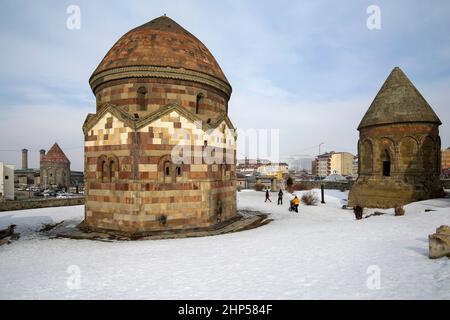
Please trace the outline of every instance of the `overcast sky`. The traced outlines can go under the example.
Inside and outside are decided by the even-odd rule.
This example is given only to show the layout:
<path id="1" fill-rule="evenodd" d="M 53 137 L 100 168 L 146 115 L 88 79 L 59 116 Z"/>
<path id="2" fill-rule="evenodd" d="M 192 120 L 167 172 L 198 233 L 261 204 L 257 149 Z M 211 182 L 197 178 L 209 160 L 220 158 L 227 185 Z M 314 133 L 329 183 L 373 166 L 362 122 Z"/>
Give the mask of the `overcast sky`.
<path id="1" fill-rule="evenodd" d="M 324 142 L 323 150 L 356 152 L 359 122 L 387 76 L 395 66 L 400 66 L 432 106 L 444 124 L 440 129 L 444 146 L 450 146 L 450 111 L 450 1 L 444 1 L 289 1 L 236 1 L 170 1 L 113 1 L 109 0 L 69 1 L 24 1 L 0 0 L 0 87 L 0 161 L 20 165 L 20 148 L 30 148 L 30 166 L 38 167 L 38 149 L 47 149 L 57 140 L 72 162 L 72 169 L 81 170 L 83 166 L 83 137 L 81 128 L 87 114 L 95 112 L 95 100 L 88 84 L 89 77 L 108 50 L 127 31 L 165 13 L 199 38 L 213 53 L 234 88 L 230 104 L 230 117 L 237 128 L 280 128 L 280 154 L 317 154 L 319 143 Z M 67 8 L 72 3 L 81 8 L 81 30 L 70 30 L 66 28 Z M 369 30 L 366 25 L 368 5 L 377 4 L 381 10 L 381 30 Z"/>

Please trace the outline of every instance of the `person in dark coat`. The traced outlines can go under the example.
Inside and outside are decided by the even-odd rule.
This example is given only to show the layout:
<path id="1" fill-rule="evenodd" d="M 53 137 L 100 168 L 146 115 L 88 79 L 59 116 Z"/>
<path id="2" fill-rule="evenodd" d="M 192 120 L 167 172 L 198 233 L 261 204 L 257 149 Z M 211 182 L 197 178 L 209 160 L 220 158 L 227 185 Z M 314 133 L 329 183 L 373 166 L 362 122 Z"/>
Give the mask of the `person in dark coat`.
<path id="1" fill-rule="evenodd" d="M 266 193 L 265 198 L 266 196 L 265 202 L 269 201 L 270 202 L 271 202 L 270 197 L 269 191 L 270 190 L 266 189 Z"/>
<path id="2" fill-rule="evenodd" d="M 280 189 L 278 195 L 278 201 L 277 205 L 282 205 L 283 203 L 283 193 L 282 189 Z"/>

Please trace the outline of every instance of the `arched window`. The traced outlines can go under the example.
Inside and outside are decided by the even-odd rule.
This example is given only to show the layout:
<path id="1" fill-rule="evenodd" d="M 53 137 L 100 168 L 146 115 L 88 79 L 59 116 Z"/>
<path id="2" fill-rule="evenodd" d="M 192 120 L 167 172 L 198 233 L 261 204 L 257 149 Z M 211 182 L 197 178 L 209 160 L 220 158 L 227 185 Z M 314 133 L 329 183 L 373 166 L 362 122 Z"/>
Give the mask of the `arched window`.
<path id="1" fill-rule="evenodd" d="M 219 164 L 218 167 L 218 175 L 220 179 L 224 179 L 226 175 L 226 165 L 224 164 Z"/>
<path id="2" fill-rule="evenodd" d="M 108 182 L 109 180 L 109 174 L 108 169 L 107 162 L 106 160 L 102 160 L 101 165 L 101 178 L 102 182 Z"/>
<path id="3" fill-rule="evenodd" d="M 417 142 L 414 138 L 410 137 L 405 137 L 401 139 L 399 146 L 399 155 L 400 155 L 399 159 L 399 163 L 403 168 L 404 171 L 407 172 L 417 169 L 417 154 L 418 146 Z"/>
<path id="4" fill-rule="evenodd" d="M 371 175 L 373 172 L 373 148 L 372 143 L 368 140 L 364 140 L 366 141 L 360 142 L 359 153 L 359 175 Z"/>
<path id="5" fill-rule="evenodd" d="M 383 170 L 383 176 L 387 177 L 391 175 L 391 160 L 390 155 L 388 150 L 385 150 L 383 156 L 382 160 Z"/>
<path id="6" fill-rule="evenodd" d="M 182 171 L 181 166 L 178 166 L 176 169 L 177 176 L 181 176 L 182 175 Z"/>
<path id="7" fill-rule="evenodd" d="M 427 136 L 422 142 L 421 149 L 422 160 L 422 164 L 423 168 L 427 171 L 434 171 L 437 165 L 439 168 L 441 164 L 435 163 L 437 159 L 434 155 L 435 153 L 435 143 L 433 139 L 431 137 Z"/>
<path id="8" fill-rule="evenodd" d="M 223 167 L 221 167 L 222 173 L 221 171 L 222 178 L 223 180 L 226 176 L 226 169 L 227 169 L 225 164 L 220 165 Z"/>
<path id="9" fill-rule="evenodd" d="M 137 90 L 138 98 L 139 111 L 147 111 L 147 89 L 144 87 L 142 86 Z"/>
<path id="10" fill-rule="evenodd" d="M 164 164 L 164 181 L 165 183 L 169 183 L 172 182 L 171 175 L 171 163 L 168 161 L 167 160 Z"/>
<path id="11" fill-rule="evenodd" d="M 50 185 L 54 185 L 55 183 L 54 184 L 55 179 L 54 177 L 55 173 L 53 169 L 51 173 L 50 171 L 50 176 L 49 183 Z"/>
<path id="12" fill-rule="evenodd" d="M 199 114 L 200 109 L 200 105 L 202 102 L 203 98 L 203 94 L 201 93 L 197 95 L 196 102 L 196 112 L 194 113 Z"/>
<path id="13" fill-rule="evenodd" d="M 116 161 L 112 160 L 110 160 L 109 165 L 109 176 L 110 182 L 115 182 L 117 179 L 118 169 L 118 165 Z"/>

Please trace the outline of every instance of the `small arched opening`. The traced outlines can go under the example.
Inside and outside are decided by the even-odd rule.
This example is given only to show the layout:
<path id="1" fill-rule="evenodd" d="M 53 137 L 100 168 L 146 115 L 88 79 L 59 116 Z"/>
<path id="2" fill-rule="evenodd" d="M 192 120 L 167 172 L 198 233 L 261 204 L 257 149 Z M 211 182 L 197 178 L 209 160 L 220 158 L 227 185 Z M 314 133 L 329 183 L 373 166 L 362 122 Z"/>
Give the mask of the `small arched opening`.
<path id="1" fill-rule="evenodd" d="M 365 140 L 365 141 L 359 143 L 359 175 L 372 175 L 373 173 L 373 148 L 372 144 L 369 140 Z"/>
<path id="2" fill-rule="evenodd" d="M 137 91 L 138 99 L 139 111 L 147 111 L 147 90 L 145 87 L 141 86 Z"/>
<path id="3" fill-rule="evenodd" d="M 102 182 L 109 182 L 109 175 L 107 162 L 106 160 L 102 160 L 101 163 L 101 178 Z"/>
<path id="4" fill-rule="evenodd" d="M 201 93 L 199 93 L 196 98 L 196 106 L 195 113 L 198 114 L 200 113 L 200 105 L 202 102 L 203 98 L 203 94 Z"/>
<path id="5" fill-rule="evenodd" d="M 391 176 L 391 158 L 388 150 L 385 150 L 383 154 L 382 161 L 382 167 L 383 175 L 384 177 L 388 177 Z"/>
<path id="6" fill-rule="evenodd" d="M 171 163 L 169 161 L 165 161 L 167 162 L 164 162 L 163 171 L 164 169 L 164 181 L 165 183 L 169 183 L 172 182 L 171 175 Z"/>
<path id="7" fill-rule="evenodd" d="M 435 143 L 433 139 L 429 136 L 427 136 L 422 142 L 421 151 L 422 163 L 423 169 L 427 172 L 432 172 L 434 171 L 436 167 L 440 168 L 440 163 L 437 163 L 438 157 L 435 156 Z"/>
<path id="8" fill-rule="evenodd" d="M 110 182 L 116 182 L 118 177 L 118 165 L 117 161 L 113 160 L 110 160 L 109 165 L 109 174 Z"/>

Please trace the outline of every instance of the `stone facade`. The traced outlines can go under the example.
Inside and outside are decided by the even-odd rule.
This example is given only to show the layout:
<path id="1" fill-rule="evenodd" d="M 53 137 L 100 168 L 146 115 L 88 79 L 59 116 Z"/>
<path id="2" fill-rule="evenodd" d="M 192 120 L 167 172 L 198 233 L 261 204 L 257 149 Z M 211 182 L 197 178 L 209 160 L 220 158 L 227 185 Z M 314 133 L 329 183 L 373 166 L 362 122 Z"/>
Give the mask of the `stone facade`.
<path id="1" fill-rule="evenodd" d="M 106 105 L 111 104 L 123 107 L 120 109 L 131 115 L 137 115 L 141 117 L 160 111 L 161 106 L 176 104 L 193 114 L 196 114 L 199 119 L 206 123 L 210 119 L 217 119 L 218 115 L 227 113 L 228 95 L 216 89 L 192 81 L 168 79 L 139 78 L 137 79 L 129 79 L 117 80 L 105 83 L 96 89 L 97 108 L 97 112 Z"/>
<path id="2" fill-rule="evenodd" d="M 234 128 L 227 114 L 231 87 L 216 61 L 201 42 L 171 19 L 163 16 L 129 32 L 120 39 L 105 57 L 90 79 L 90 83 L 97 100 L 97 113 L 88 115 L 83 127 L 85 138 L 85 182 L 86 204 L 84 228 L 117 231 L 135 234 L 144 234 L 149 232 L 207 227 L 236 218 L 236 184 L 235 151 L 236 138 L 233 132 Z M 223 150 L 221 161 L 228 155 L 228 162 L 207 163 L 202 154 L 213 150 Z M 183 146 L 183 160 L 172 158 L 174 149 Z"/>
<path id="3" fill-rule="evenodd" d="M 66 188 L 70 187 L 70 179 L 71 175 L 70 166 L 70 162 L 67 157 L 57 143 L 55 143 L 46 155 L 41 152 L 40 163 L 40 181 L 42 187 L 50 187 L 54 186 Z"/>
<path id="4" fill-rule="evenodd" d="M 359 127 L 360 135 L 358 145 L 359 167 L 359 176 L 349 195 L 349 205 L 354 206 L 388 208 L 402 205 L 412 202 L 440 196 L 443 192 L 439 179 L 440 171 L 440 155 L 441 143 L 439 135 L 440 120 L 429 105 L 406 76 L 399 68 L 395 68 L 386 81 L 364 117 Z"/>

